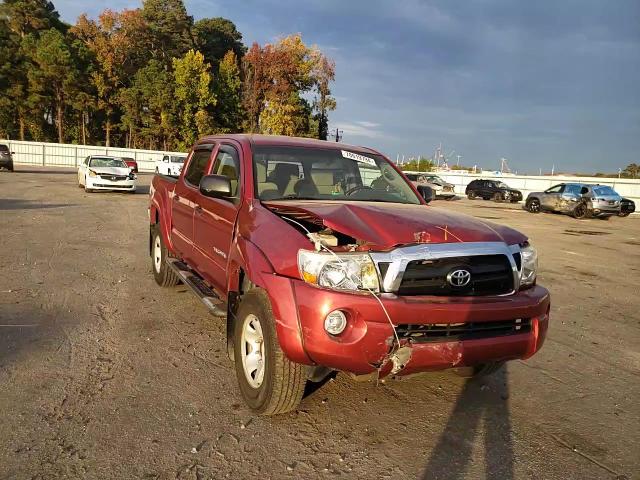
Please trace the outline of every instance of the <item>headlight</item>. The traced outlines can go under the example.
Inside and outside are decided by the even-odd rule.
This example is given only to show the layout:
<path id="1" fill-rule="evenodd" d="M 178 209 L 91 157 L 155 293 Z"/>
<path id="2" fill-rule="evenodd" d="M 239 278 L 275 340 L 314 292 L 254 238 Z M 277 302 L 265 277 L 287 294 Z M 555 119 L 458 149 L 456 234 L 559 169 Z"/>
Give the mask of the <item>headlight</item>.
<path id="1" fill-rule="evenodd" d="M 135 173 L 131 172 L 129 175 L 129 179 L 131 180 L 135 180 L 137 177 Z"/>
<path id="2" fill-rule="evenodd" d="M 520 282 L 521 286 L 531 285 L 535 283 L 537 274 L 538 263 L 537 250 L 529 244 L 521 249 L 521 269 Z"/>
<path id="3" fill-rule="evenodd" d="M 308 283 L 314 284 L 322 287 L 340 290 L 366 290 L 379 291 L 379 285 L 377 272 L 371 257 L 367 254 L 350 253 L 346 254 L 338 254 L 302 250 L 298 251 L 298 264 L 301 277 Z"/>
<path id="4" fill-rule="evenodd" d="M 89 169 L 89 176 L 92 177 L 96 177 L 97 175 L 98 174 L 94 171 Z"/>

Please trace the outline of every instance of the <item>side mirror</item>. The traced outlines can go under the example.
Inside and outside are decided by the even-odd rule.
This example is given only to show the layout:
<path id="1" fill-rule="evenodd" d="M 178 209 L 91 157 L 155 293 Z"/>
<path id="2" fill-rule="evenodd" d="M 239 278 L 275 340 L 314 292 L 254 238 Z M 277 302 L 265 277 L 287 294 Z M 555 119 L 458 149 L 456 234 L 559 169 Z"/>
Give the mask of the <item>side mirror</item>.
<path id="1" fill-rule="evenodd" d="M 199 191 L 205 196 L 213 198 L 226 198 L 232 196 L 231 189 L 231 183 L 228 177 L 221 175 L 206 175 L 201 178 L 199 185 Z"/>
<path id="2" fill-rule="evenodd" d="M 421 196 L 422 196 L 426 203 L 430 203 L 434 198 L 434 192 L 432 188 L 428 186 L 424 185 L 422 185 L 417 188 Z"/>

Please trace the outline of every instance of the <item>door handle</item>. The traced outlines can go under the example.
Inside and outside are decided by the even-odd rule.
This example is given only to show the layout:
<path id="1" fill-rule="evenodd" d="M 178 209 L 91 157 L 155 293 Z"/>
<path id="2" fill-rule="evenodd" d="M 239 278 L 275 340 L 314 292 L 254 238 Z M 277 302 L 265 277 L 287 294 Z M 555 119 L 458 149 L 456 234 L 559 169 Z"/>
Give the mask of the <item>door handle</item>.
<path id="1" fill-rule="evenodd" d="M 194 209 L 195 214 L 200 215 L 201 215 L 203 210 L 201 206 L 197 205 L 196 206 Z"/>
<path id="2" fill-rule="evenodd" d="M 180 196 L 176 194 L 174 196 L 174 200 L 177 201 L 179 201 L 180 200 Z"/>

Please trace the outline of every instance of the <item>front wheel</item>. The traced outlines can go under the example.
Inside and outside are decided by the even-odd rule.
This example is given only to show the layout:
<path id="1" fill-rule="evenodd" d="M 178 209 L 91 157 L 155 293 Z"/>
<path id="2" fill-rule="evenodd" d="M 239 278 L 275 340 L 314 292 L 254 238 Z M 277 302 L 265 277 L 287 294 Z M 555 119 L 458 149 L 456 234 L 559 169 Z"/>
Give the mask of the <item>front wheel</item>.
<path id="1" fill-rule="evenodd" d="M 539 213 L 541 208 L 540 206 L 540 202 L 538 199 L 535 198 L 527 200 L 526 205 L 526 209 L 531 213 Z"/>
<path id="2" fill-rule="evenodd" d="M 499 203 L 503 201 L 503 197 L 501 193 L 499 192 L 497 192 L 493 194 L 492 199 L 495 202 Z"/>
<path id="3" fill-rule="evenodd" d="M 234 324 L 234 353 L 236 373 L 241 394 L 248 406 L 255 412 L 262 415 L 272 415 L 289 412 L 296 409 L 302 398 L 306 382 L 304 366 L 288 360 L 280 347 L 275 328 L 275 320 L 267 294 L 263 290 L 255 289 L 243 295 Z"/>
<path id="4" fill-rule="evenodd" d="M 630 215 L 630 212 L 621 212 L 617 215 L 620 217 L 626 217 Z"/>
<path id="5" fill-rule="evenodd" d="M 571 214 L 574 218 L 578 219 L 582 219 L 587 217 L 588 213 L 588 209 L 586 203 L 582 202 L 576 206 Z"/>

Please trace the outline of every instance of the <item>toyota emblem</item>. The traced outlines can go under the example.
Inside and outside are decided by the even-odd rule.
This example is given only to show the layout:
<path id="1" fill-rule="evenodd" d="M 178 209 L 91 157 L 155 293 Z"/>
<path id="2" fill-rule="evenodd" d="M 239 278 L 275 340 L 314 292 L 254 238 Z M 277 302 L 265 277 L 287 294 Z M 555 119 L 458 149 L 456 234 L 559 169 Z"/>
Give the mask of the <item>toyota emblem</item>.
<path id="1" fill-rule="evenodd" d="M 448 283 L 454 287 L 463 287 L 469 284 L 471 278 L 471 274 L 468 270 L 464 269 L 458 269 L 452 271 L 447 275 L 447 279 Z"/>

